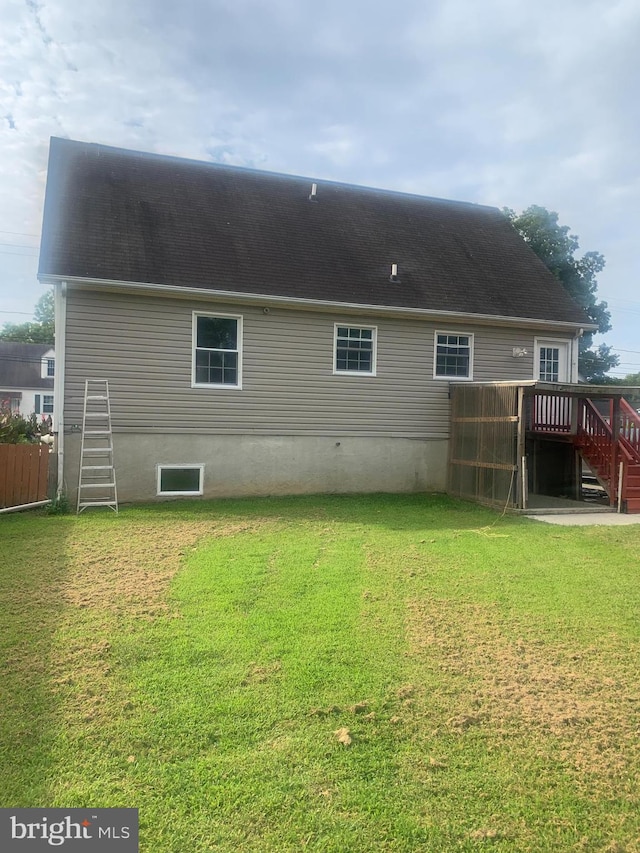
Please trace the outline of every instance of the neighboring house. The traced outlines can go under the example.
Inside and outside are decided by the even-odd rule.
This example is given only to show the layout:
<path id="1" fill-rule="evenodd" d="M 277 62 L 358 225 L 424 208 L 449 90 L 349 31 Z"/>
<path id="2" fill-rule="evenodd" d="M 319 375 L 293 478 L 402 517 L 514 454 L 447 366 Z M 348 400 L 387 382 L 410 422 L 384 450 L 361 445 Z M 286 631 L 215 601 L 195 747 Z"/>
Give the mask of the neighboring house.
<path id="1" fill-rule="evenodd" d="M 126 502 L 178 494 L 214 496 L 328 492 L 442 490 L 446 486 L 450 383 L 502 380 L 577 381 L 578 338 L 594 326 L 496 208 L 128 151 L 52 138 L 48 174 L 39 278 L 55 286 L 59 412 L 65 442 L 59 442 L 62 478 L 72 498 L 77 477 L 85 379 L 109 379 L 119 497 Z"/>
<path id="2" fill-rule="evenodd" d="M 49 344 L 35 344 L 0 341 L 0 407 L 26 418 L 35 413 L 39 420 L 47 420 L 51 418 L 55 425 L 54 396 L 55 355 L 53 346 Z"/>

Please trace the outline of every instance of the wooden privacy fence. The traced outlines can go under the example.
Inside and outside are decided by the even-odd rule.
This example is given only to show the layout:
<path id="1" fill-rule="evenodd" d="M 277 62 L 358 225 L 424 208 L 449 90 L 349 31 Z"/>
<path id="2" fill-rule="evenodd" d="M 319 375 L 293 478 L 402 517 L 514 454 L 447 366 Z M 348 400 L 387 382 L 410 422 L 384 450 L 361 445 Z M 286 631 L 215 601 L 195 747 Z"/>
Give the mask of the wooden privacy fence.
<path id="1" fill-rule="evenodd" d="M 517 386 L 506 383 L 482 386 L 451 386 L 451 429 L 448 480 L 448 493 L 487 504 L 512 507 L 520 506 L 521 484 L 518 461 L 523 452 L 521 447 L 522 393 Z"/>
<path id="2" fill-rule="evenodd" d="M 37 444 L 0 444 L 0 509 L 46 501 L 48 496 L 49 457 L 50 453 L 48 446 Z"/>

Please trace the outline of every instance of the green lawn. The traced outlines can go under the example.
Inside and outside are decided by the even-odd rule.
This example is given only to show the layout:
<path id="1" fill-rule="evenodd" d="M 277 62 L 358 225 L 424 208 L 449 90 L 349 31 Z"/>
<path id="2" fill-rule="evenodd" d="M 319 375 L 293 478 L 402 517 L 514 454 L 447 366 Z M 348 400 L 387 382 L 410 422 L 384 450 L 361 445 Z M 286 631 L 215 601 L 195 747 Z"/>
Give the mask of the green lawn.
<path id="1" fill-rule="evenodd" d="M 439 496 L 375 496 L 174 503 L 72 517 L 25 514 L 0 518 L 3 564 L 0 570 L 0 806 L 139 807 L 142 853 L 311 851 L 341 853 L 380 851 L 640 851 L 640 528 L 632 527 L 563 528 L 505 516 Z"/>

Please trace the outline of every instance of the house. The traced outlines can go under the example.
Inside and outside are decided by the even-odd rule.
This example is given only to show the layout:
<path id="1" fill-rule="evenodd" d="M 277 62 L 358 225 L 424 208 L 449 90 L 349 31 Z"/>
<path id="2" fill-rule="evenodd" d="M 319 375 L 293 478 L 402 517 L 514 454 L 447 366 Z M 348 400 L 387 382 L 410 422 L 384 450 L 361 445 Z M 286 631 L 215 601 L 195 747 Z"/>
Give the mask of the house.
<path id="1" fill-rule="evenodd" d="M 52 345 L 0 341 L 0 408 L 27 418 L 34 413 L 41 420 L 55 419 L 54 398 L 55 351 Z"/>
<path id="2" fill-rule="evenodd" d="M 577 382 L 578 337 L 593 325 L 496 208 L 111 148 L 55 138 L 51 140 L 39 277 L 56 288 L 57 417 L 62 434 L 58 443 L 61 481 L 72 498 L 77 481 L 85 379 L 109 380 L 116 469 L 120 500 L 137 501 L 177 495 L 225 496 L 325 492 L 440 490 L 447 488 L 451 382 Z"/>

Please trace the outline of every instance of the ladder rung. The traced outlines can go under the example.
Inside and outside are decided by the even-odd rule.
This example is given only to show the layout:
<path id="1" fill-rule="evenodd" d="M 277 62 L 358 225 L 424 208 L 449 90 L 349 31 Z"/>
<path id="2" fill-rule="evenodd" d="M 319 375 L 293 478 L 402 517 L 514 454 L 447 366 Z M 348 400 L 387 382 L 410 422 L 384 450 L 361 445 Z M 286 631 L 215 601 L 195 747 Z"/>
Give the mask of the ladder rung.
<path id="1" fill-rule="evenodd" d="M 111 434 L 111 430 L 86 430 L 84 434 L 86 435 L 84 436 L 91 435 L 98 436 L 98 435 L 102 436 Z"/>
<path id="2" fill-rule="evenodd" d="M 114 501 L 82 501 L 79 503 L 79 507 L 82 508 L 93 506 L 104 506 L 117 507 L 117 503 Z"/>
<path id="3" fill-rule="evenodd" d="M 91 465 L 89 466 L 82 466 L 82 470 L 85 471 L 110 470 L 113 470 L 114 465 Z"/>
<path id="4" fill-rule="evenodd" d="M 103 395 L 89 395 L 85 398 L 88 400 L 97 400 L 104 401 L 108 400 L 108 397 Z"/>
<path id="5" fill-rule="evenodd" d="M 113 482 L 99 482 L 95 483 L 81 483 L 79 487 L 80 489 L 109 488 L 114 488 L 116 484 Z"/>
<path id="6" fill-rule="evenodd" d="M 110 415 L 106 412 L 98 413 L 91 413 L 87 412 L 85 416 L 87 418 L 108 418 L 109 416 Z"/>
<path id="7" fill-rule="evenodd" d="M 113 448 L 110 444 L 108 447 L 100 447 L 102 448 L 94 447 L 85 447 L 83 452 L 86 454 L 99 454 L 112 452 Z"/>

